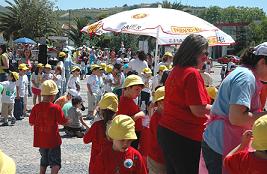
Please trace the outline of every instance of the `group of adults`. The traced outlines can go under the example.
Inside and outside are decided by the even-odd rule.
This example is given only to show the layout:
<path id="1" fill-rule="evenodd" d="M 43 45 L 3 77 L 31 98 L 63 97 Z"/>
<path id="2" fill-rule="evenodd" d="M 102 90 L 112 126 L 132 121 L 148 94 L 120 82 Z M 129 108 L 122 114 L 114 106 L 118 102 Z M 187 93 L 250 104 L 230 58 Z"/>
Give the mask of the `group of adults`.
<path id="1" fill-rule="evenodd" d="M 262 112 L 259 97 L 262 81 L 267 81 L 267 42 L 253 48 L 248 49 L 241 58 L 241 65 L 233 71 L 222 81 L 216 98 L 212 106 L 209 99 L 204 83 L 199 71 L 207 60 L 208 56 L 208 41 L 203 36 L 191 34 L 187 37 L 181 45 L 174 57 L 173 63 L 173 67 L 165 84 L 165 91 L 164 112 L 158 130 L 158 135 L 159 143 L 163 150 L 168 174 L 195 174 L 199 173 L 199 167 L 200 157 L 203 156 L 206 168 L 209 174 L 214 174 L 227 173 L 223 166 L 223 160 L 225 156 L 241 142 L 242 135 L 245 130 L 250 129 L 254 122 L 260 117 L 266 114 L 266 112 Z"/>

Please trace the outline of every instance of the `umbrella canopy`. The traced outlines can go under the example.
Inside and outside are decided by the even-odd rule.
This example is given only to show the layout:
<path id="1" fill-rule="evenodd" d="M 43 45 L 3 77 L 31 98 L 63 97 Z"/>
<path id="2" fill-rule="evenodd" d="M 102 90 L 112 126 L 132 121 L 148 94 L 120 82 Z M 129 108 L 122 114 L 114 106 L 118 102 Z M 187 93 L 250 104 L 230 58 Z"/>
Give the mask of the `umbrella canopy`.
<path id="1" fill-rule="evenodd" d="M 108 17 L 101 20 L 83 28 L 82 31 L 89 33 L 95 33 L 99 35 L 109 32 L 115 32 L 126 33 L 151 36 L 157 38 L 159 45 L 166 45 L 179 44 L 190 34 L 198 34 L 202 35 L 208 39 L 210 46 L 217 45 L 229 45 L 235 42 L 234 41 L 231 36 L 228 35 L 213 25 L 202 19 L 188 13 L 181 11 L 172 9 L 158 8 L 141 8 L 132 10 L 121 12 Z"/>
<path id="2" fill-rule="evenodd" d="M 38 44 L 36 42 L 31 39 L 24 37 L 23 38 L 19 38 L 14 41 L 14 43 L 28 44 Z"/>

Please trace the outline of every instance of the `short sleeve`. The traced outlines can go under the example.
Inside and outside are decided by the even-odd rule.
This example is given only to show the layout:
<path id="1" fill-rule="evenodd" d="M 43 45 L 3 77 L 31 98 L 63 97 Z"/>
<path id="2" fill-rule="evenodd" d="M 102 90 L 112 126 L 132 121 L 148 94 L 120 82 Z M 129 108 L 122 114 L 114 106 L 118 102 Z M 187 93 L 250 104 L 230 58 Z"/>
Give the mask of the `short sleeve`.
<path id="1" fill-rule="evenodd" d="M 56 105 L 56 110 L 57 110 L 56 114 L 57 112 L 56 116 L 58 124 L 59 124 L 63 125 L 67 123 L 67 120 L 64 116 L 64 114 L 61 108 L 59 107 L 61 106 Z"/>
<path id="2" fill-rule="evenodd" d="M 229 103 L 232 104 L 236 104 L 246 106 L 249 110 L 250 108 L 251 101 L 256 89 L 255 78 L 253 78 L 249 76 L 244 74 L 245 75 L 240 76 L 235 80 L 233 81 L 231 86 L 230 101 Z"/>
<path id="3" fill-rule="evenodd" d="M 185 94 L 185 102 L 188 106 L 193 105 L 205 105 L 209 103 L 206 90 L 204 86 L 204 82 L 199 72 L 192 72 L 186 76 L 184 80 L 184 84 L 185 84 L 184 88 Z"/>

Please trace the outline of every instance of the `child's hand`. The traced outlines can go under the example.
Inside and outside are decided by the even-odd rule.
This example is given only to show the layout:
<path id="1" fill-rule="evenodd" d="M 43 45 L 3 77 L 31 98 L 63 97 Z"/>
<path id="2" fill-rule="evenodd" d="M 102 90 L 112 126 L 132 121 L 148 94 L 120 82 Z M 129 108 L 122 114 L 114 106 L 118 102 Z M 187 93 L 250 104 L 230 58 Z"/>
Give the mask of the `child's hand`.
<path id="1" fill-rule="evenodd" d="M 248 147 L 253 136 L 252 135 L 252 131 L 251 130 L 247 130 L 243 133 L 241 143 L 241 146 Z"/>

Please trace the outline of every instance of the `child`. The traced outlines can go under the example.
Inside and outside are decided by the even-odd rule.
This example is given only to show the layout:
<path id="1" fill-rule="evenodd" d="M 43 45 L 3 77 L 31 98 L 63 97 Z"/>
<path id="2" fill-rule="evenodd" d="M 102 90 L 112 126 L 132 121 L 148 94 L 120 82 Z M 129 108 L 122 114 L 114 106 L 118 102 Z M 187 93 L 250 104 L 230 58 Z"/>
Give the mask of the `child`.
<path id="1" fill-rule="evenodd" d="M 87 144 L 92 142 L 90 163 L 89 164 L 89 173 L 93 173 L 92 169 L 95 164 L 96 160 L 95 162 L 96 157 L 102 150 L 103 149 L 108 146 L 112 147 L 112 142 L 107 139 L 106 134 L 106 130 L 107 126 L 111 120 L 112 120 L 116 113 L 118 109 L 118 100 L 117 96 L 113 93 L 106 93 L 100 101 L 98 105 L 100 109 L 100 114 L 101 120 L 94 122 L 92 126 L 91 127 L 84 136 L 83 139 L 84 143 Z"/>
<path id="2" fill-rule="evenodd" d="M 154 103 L 156 108 L 157 108 L 151 118 L 150 123 L 149 130 L 150 128 L 149 135 L 149 142 L 150 146 L 148 149 L 148 153 L 147 164 L 149 172 L 149 174 L 166 174 L 166 168 L 164 164 L 165 163 L 162 150 L 161 149 L 158 143 L 157 138 L 157 131 L 159 122 L 162 116 L 162 114 L 164 107 L 164 103 L 165 89 L 164 87 L 160 87 L 155 91 L 154 98 Z"/>
<path id="3" fill-rule="evenodd" d="M 146 107 L 147 106 L 149 101 L 150 101 L 150 98 L 152 93 L 151 89 L 152 91 L 152 72 L 150 68 L 144 68 L 141 75 L 143 81 L 145 85 L 141 92 L 141 98 L 139 102 L 139 106 L 141 106 L 144 101 L 145 103 L 145 108 L 143 108 L 144 110 L 142 111 L 146 111 L 147 108 Z"/>
<path id="4" fill-rule="evenodd" d="M 267 115 L 265 115 L 256 120 L 252 128 L 252 131 L 248 130 L 243 135 L 241 144 L 234 149 L 228 154 L 224 160 L 224 164 L 226 168 L 230 174 L 251 174 L 249 173 L 265 174 L 267 170 L 267 139 L 266 135 L 267 129 Z M 248 149 L 251 141 L 252 139 L 252 143 L 251 145 L 254 150 L 255 148 L 255 151 L 249 151 Z"/>
<path id="5" fill-rule="evenodd" d="M 63 80 L 61 75 L 62 73 L 62 68 L 60 66 L 56 66 L 55 70 L 55 74 L 53 74 L 53 79 L 57 85 L 59 91 L 58 94 L 57 94 L 55 99 L 57 100 L 62 94 L 62 86 Z"/>
<path id="6" fill-rule="evenodd" d="M 38 103 L 42 102 L 41 101 L 41 91 L 40 86 L 43 80 L 42 81 L 43 73 L 43 67 L 44 67 L 42 63 L 38 63 L 40 64 L 37 64 L 37 67 L 35 71 L 32 75 L 32 85 L 33 101 L 33 105 L 37 104 L 36 103 L 36 99 L 38 98 Z"/>
<path id="7" fill-rule="evenodd" d="M 88 118 L 91 119 L 93 118 L 93 112 L 95 108 L 97 103 L 99 100 L 101 96 L 101 90 L 100 86 L 101 84 L 101 80 L 99 76 L 100 76 L 100 66 L 99 66 L 95 64 L 91 66 L 91 69 L 92 73 L 87 79 L 88 98 Z"/>
<path id="8" fill-rule="evenodd" d="M 118 109 L 118 113 L 116 114 L 121 114 L 128 115 L 133 118 L 133 119 L 135 122 L 136 133 L 138 138 L 140 137 L 141 132 L 143 128 L 142 123 L 142 118 L 146 117 L 145 116 L 145 113 L 142 111 L 140 109 L 136 103 L 134 101 L 140 94 L 144 86 L 143 80 L 137 75 L 129 75 L 125 80 L 123 87 L 124 89 L 123 94 L 120 99 Z M 132 147 L 138 149 L 138 140 L 137 140 L 132 143 Z"/>
<path id="9" fill-rule="evenodd" d="M 118 174 L 116 173 L 125 174 L 129 174 L 133 173 L 138 174 L 147 174 L 146 168 L 142 157 L 140 153 L 136 150 L 130 146 L 131 142 L 137 138 L 135 131 L 135 125 L 134 121 L 131 117 L 124 115 L 118 115 L 113 119 L 109 128 L 108 129 L 108 135 L 113 141 L 112 147 L 107 147 L 102 151 L 100 153 L 96 158 L 95 166 L 93 168 L 91 174 Z"/>
<path id="10" fill-rule="evenodd" d="M 34 126 L 34 136 L 33 147 L 40 147 L 39 151 L 41 156 L 40 165 L 40 174 L 46 174 L 47 165 L 51 167 L 51 173 L 56 174 L 60 170 L 61 166 L 61 151 L 60 146 L 62 143 L 58 128 L 58 124 L 67 125 L 69 121 L 65 118 L 61 108 L 57 105 L 52 103 L 54 100 L 55 96 L 58 92 L 57 86 L 53 80 L 45 80 L 41 86 L 41 94 L 43 99 L 41 103 L 37 104 L 33 107 L 30 115 L 29 120 L 30 125 Z"/>
<path id="11" fill-rule="evenodd" d="M 104 92 L 112 92 L 112 86 L 111 88 L 112 84 L 112 81 L 114 81 L 113 76 L 111 73 L 113 69 L 113 66 L 111 65 L 107 65 L 106 70 L 106 75 L 104 81 Z"/>
<path id="12" fill-rule="evenodd" d="M 152 91 L 155 92 L 156 87 L 164 85 L 162 84 L 161 83 L 161 79 L 164 71 L 168 70 L 168 69 L 165 65 L 161 65 L 159 66 L 159 70 L 157 74 L 157 75 L 152 78 Z"/>
<path id="13" fill-rule="evenodd" d="M 14 115 L 17 121 L 18 120 L 22 120 L 23 113 L 24 109 L 24 97 L 26 96 L 28 83 L 28 78 L 26 74 L 26 72 L 28 69 L 26 65 L 27 64 L 20 64 L 18 68 L 19 72 L 19 78 L 16 82 L 16 95 L 14 107 Z"/>
<path id="14" fill-rule="evenodd" d="M 67 119 L 68 118 L 71 120 L 69 124 L 66 126 L 65 127 L 65 131 L 67 135 L 75 136 L 79 138 L 82 138 L 84 134 L 83 133 L 84 129 L 82 126 L 82 125 L 86 127 L 87 130 L 89 128 L 85 122 L 84 121 L 82 115 L 82 110 L 81 112 L 82 104 L 82 98 L 79 96 L 77 96 L 72 98 L 72 106 L 68 111 Z"/>
<path id="15" fill-rule="evenodd" d="M 3 122 L 2 126 L 8 126 L 8 116 L 11 116 L 11 124 L 15 124 L 16 119 L 15 118 L 13 114 L 15 100 L 16 92 L 16 82 L 19 78 L 19 74 L 15 72 L 11 72 L 8 77 L 8 81 L 0 82 L 1 86 L 2 84 L 4 88 L 2 95 L 2 107 L 1 116 L 4 117 L 4 124 Z"/>
<path id="16" fill-rule="evenodd" d="M 44 70 L 43 79 L 41 80 L 46 81 L 44 80 L 49 80 L 53 79 L 53 76 L 51 72 L 52 68 L 53 67 L 49 64 L 47 64 L 44 66 Z"/>
<path id="17" fill-rule="evenodd" d="M 248 130 L 243 135 L 241 144 L 234 149 L 228 154 L 224 160 L 224 163 L 225 167 L 230 174 L 238 174 L 236 173 L 245 174 L 262 174 L 266 173 L 267 169 L 267 139 L 266 135 L 267 129 L 267 115 L 265 115 L 256 120 L 253 126 L 252 131 Z M 254 150 L 255 148 L 255 151 L 249 151 L 248 149 L 251 141 L 252 139 L 252 143 L 251 145 Z"/>
<path id="18" fill-rule="evenodd" d="M 71 71 L 72 75 L 69 80 L 67 86 L 68 89 L 73 89 L 79 92 L 80 90 L 80 80 L 79 75 L 80 77 L 80 71 L 81 71 L 79 67 L 78 66 L 74 66 Z"/>
<path id="19" fill-rule="evenodd" d="M 57 99 L 54 103 L 58 105 L 59 105 L 62 109 L 64 105 L 68 102 L 74 97 L 79 95 L 78 91 L 77 91 L 73 89 L 69 89 L 67 92 L 67 94 L 62 96 Z"/>
<path id="20" fill-rule="evenodd" d="M 13 159 L 11 158 L 0 150 L 0 174 L 16 174 L 16 165 Z"/>

